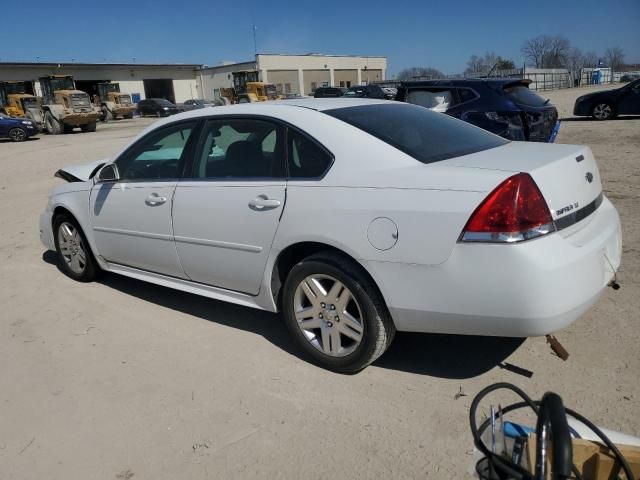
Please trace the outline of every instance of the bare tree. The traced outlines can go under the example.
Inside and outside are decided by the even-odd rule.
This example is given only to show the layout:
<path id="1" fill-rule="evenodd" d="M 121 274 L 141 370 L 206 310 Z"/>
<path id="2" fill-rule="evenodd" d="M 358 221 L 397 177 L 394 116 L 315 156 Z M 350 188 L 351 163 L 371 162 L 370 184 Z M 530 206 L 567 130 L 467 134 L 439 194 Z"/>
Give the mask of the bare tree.
<path id="1" fill-rule="evenodd" d="M 550 37 L 543 35 L 525 41 L 525 42 L 521 48 L 521 52 L 527 61 L 528 61 L 537 68 L 543 68 L 545 57 L 548 53 L 550 45 Z"/>
<path id="2" fill-rule="evenodd" d="M 571 47 L 570 42 L 567 38 L 560 35 L 553 36 L 545 35 L 541 35 L 528 40 L 522 46 L 521 51 L 526 60 L 537 68 L 560 68 L 566 66 L 566 58 Z"/>
<path id="3" fill-rule="evenodd" d="M 567 60 L 571 47 L 570 42 L 567 38 L 560 35 L 557 35 L 553 37 L 549 37 L 548 46 L 548 50 L 543 60 L 544 68 L 562 68 L 567 66 Z"/>
<path id="4" fill-rule="evenodd" d="M 599 58 L 596 52 L 592 51 L 589 51 L 584 54 L 583 59 L 583 66 L 588 67 L 596 67 L 598 63 L 598 58 Z"/>
<path id="5" fill-rule="evenodd" d="M 566 65 L 568 69 L 573 82 L 578 78 L 580 74 L 580 70 L 584 63 L 584 56 L 579 48 L 576 47 L 572 47 L 566 56 Z"/>
<path id="6" fill-rule="evenodd" d="M 401 70 L 398 75 L 398 80 L 402 81 L 415 80 L 425 79 L 442 78 L 446 76 L 440 71 L 434 68 L 430 67 L 411 67 Z"/>
<path id="7" fill-rule="evenodd" d="M 466 76 L 471 76 L 475 75 L 478 76 L 487 74 L 495 68 L 495 70 L 506 70 L 515 68 L 515 65 L 513 61 L 508 59 L 504 59 L 492 52 L 487 52 L 484 56 L 480 57 L 476 55 L 472 55 L 467 62 L 467 67 L 464 72 Z"/>
<path id="8" fill-rule="evenodd" d="M 624 61 L 624 53 L 621 48 L 616 46 L 609 48 L 605 51 L 604 57 L 611 69 L 611 83 L 613 83 L 614 79 L 613 73 L 620 68 Z"/>

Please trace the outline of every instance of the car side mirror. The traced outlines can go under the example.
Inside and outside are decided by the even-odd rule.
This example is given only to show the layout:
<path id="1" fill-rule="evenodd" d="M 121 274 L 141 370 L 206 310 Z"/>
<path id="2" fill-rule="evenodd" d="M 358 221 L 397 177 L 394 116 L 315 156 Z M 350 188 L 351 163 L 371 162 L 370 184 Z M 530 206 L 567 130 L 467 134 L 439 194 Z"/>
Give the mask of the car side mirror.
<path id="1" fill-rule="evenodd" d="M 118 169 L 116 165 L 112 163 L 113 164 L 108 164 L 103 167 L 98 173 L 96 183 L 119 181 L 120 177 Z"/>

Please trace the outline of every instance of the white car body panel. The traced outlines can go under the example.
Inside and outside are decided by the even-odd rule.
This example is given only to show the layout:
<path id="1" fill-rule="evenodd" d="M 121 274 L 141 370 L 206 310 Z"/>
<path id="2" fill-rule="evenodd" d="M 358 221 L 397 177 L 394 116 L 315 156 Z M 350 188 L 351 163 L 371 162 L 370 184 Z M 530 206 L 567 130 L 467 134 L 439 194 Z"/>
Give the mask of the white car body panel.
<path id="1" fill-rule="evenodd" d="M 269 102 L 200 109 L 163 119 L 140 134 L 138 139 L 157 127 L 184 119 L 231 114 L 259 115 L 280 119 L 306 132 L 332 152 L 336 161 L 322 179 L 270 182 L 179 181 L 176 185 L 156 183 L 135 198 L 140 208 L 125 215 L 124 204 L 115 206 L 96 220 L 94 198 L 88 198 L 91 187 L 97 192 L 105 186 L 88 181 L 65 184 L 55 189 L 40 222 L 41 237 L 47 248 L 53 248 L 51 225 L 54 209 L 65 208 L 77 218 L 102 268 L 169 287 L 256 308 L 277 311 L 273 274 L 280 252 L 299 242 L 317 242 L 340 250 L 363 265 L 380 289 L 398 330 L 428 332 L 510 336 L 542 335 L 566 327 L 594 303 L 619 266 L 621 253 L 620 221 L 614 206 L 605 198 L 592 215 L 563 230 L 516 244 L 458 243 L 458 239 L 472 212 L 497 185 L 519 171 L 532 175 L 558 221 L 593 201 L 601 192 L 600 175 L 590 150 L 582 146 L 512 143 L 496 148 L 426 165 L 353 126 L 314 110 L 390 102 L 352 99 L 305 99 L 293 102 Z M 172 213 L 172 228 L 167 229 L 166 212 L 154 219 L 143 199 L 159 190 Z M 261 194 L 282 204 L 268 211 L 254 211 L 248 204 Z M 136 240 L 144 236 L 105 233 L 105 228 L 149 233 L 150 242 Z M 129 193 L 136 186 L 116 184 L 110 188 Z M 153 258 L 158 251 L 163 260 Z M 95 225 L 104 230 L 94 233 Z"/>
<path id="2" fill-rule="evenodd" d="M 285 205 L 285 180 L 268 182 L 229 182 L 179 181 L 174 197 L 173 214 L 176 246 L 181 263 L 188 277 L 197 282 L 255 295 L 259 292 L 265 267 L 271 250 L 271 246 Z M 265 210 L 249 207 L 249 203 L 260 196 L 280 202 L 279 206 Z"/>

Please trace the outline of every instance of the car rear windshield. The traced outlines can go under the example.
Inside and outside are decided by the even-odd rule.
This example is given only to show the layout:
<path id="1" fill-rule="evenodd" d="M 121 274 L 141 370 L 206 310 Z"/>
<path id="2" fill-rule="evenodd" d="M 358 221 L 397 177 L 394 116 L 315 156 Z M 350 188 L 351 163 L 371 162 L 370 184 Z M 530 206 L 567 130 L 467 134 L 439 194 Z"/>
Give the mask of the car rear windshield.
<path id="1" fill-rule="evenodd" d="M 520 104 L 528 106 L 539 107 L 546 105 L 547 101 L 528 88 L 527 86 L 521 85 L 512 85 L 504 87 L 504 91 L 507 96 L 508 97 L 517 104 Z"/>
<path id="2" fill-rule="evenodd" d="M 426 108 L 407 104 L 394 104 L 390 103 L 332 109 L 323 112 L 360 129 L 426 164 L 487 150 L 506 144 L 508 141 L 462 121 L 441 113 L 433 112 Z"/>

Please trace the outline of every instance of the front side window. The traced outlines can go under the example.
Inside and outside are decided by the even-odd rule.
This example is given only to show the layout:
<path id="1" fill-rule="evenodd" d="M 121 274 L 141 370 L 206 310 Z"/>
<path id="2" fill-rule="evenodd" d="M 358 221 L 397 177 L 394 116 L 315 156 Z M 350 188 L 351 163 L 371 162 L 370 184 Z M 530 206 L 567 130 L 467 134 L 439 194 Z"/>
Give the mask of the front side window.
<path id="1" fill-rule="evenodd" d="M 338 108 L 322 112 L 356 127 L 422 162 L 427 164 L 498 147 L 510 142 L 495 135 L 457 119 L 416 106 L 407 104 L 376 104 L 370 105 Z"/>
<path id="2" fill-rule="evenodd" d="M 141 140 L 126 152 L 116 161 L 121 180 L 146 180 L 172 179 L 180 177 L 180 169 L 187 144 L 195 126 L 196 122 L 190 122 L 170 126 L 151 133 Z"/>
<path id="3" fill-rule="evenodd" d="M 296 131 L 290 129 L 288 133 L 288 176 L 295 179 L 306 178 L 317 178 L 323 176 L 331 164 L 333 159 L 330 154 L 314 141 Z"/>
<path id="4" fill-rule="evenodd" d="M 207 122 L 200 140 L 200 148 L 193 166 L 192 178 L 231 179 L 264 178 L 283 178 L 284 174 L 283 135 L 283 128 L 272 122 L 255 119 L 215 119 Z"/>

